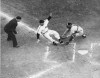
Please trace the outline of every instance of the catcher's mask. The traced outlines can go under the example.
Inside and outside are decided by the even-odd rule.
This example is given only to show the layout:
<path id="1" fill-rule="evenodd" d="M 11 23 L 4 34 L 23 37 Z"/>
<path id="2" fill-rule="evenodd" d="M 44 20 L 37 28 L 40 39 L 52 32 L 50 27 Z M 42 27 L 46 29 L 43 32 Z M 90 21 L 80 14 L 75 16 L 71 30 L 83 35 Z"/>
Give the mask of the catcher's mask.
<path id="1" fill-rule="evenodd" d="M 72 23 L 68 23 L 66 26 L 68 29 L 72 27 Z"/>

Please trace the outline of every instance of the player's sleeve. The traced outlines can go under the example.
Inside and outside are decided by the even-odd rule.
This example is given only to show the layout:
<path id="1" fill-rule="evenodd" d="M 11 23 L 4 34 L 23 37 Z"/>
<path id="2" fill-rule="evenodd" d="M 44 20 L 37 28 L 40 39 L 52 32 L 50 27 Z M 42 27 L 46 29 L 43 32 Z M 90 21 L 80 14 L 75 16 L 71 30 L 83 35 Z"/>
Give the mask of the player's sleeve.
<path id="1" fill-rule="evenodd" d="M 45 20 L 44 21 L 44 25 L 45 27 L 49 25 L 48 24 L 50 20 L 52 17 L 50 16 Z"/>
<path id="2" fill-rule="evenodd" d="M 52 17 L 50 16 L 46 19 L 50 20 Z"/>
<path id="3" fill-rule="evenodd" d="M 44 21 L 44 27 L 48 26 L 49 20 L 47 19 L 45 20 Z"/>

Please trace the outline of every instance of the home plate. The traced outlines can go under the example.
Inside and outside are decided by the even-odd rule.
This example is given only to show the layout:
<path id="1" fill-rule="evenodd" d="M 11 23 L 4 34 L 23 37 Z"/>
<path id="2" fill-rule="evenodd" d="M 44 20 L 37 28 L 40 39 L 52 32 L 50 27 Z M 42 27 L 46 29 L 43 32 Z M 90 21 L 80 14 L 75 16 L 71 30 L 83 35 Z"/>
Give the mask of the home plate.
<path id="1" fill-rule="evenodd" d="M 88 53 L 88 50 L 78 50 L 78 54 L 79 53 L 82 55 L 84 55 Z"/>

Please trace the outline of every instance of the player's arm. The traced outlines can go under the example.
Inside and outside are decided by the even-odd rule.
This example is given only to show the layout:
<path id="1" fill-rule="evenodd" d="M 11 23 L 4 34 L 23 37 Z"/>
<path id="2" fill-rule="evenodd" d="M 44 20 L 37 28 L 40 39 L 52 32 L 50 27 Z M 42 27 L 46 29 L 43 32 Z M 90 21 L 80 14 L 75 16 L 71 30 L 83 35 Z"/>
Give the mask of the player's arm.
<path id="1" fill-rule="evenodd" d="M 70 33 L 66 36 L 68 37 L 73 35 L 74 33 L 74 31 L 70 31 Z"/>
<path id="2" fill-rule="evenodd" d="M 70 30 L 68 29 L 66 29 L 62 36 L 63 39 L 67 34 L 67 32 L 68 34 Z"/>
<path id="3" fill-rule="evenodd" d="M 52 13 L 50 13 L 49 17 L 46 19 L 50 20 L 52 17 Z"/>
<path id="4" fill-rule="evenodd" d="M 52 17 L 52 13 L 51 12 L 48 18 L 44 20 L 44 26 L 46 27 L 47 26 L 49 22 Z"/>

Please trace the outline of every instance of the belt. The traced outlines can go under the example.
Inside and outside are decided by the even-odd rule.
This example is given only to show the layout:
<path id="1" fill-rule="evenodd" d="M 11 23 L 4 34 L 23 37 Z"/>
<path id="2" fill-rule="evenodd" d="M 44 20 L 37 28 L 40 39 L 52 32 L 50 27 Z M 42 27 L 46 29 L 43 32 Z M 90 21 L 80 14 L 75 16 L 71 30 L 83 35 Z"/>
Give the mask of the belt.
<path id="1" fill-rule="evenodd" d="M 48 29 L 45 33 L 41 33 L 44 34 L 48 32 Z"/>

